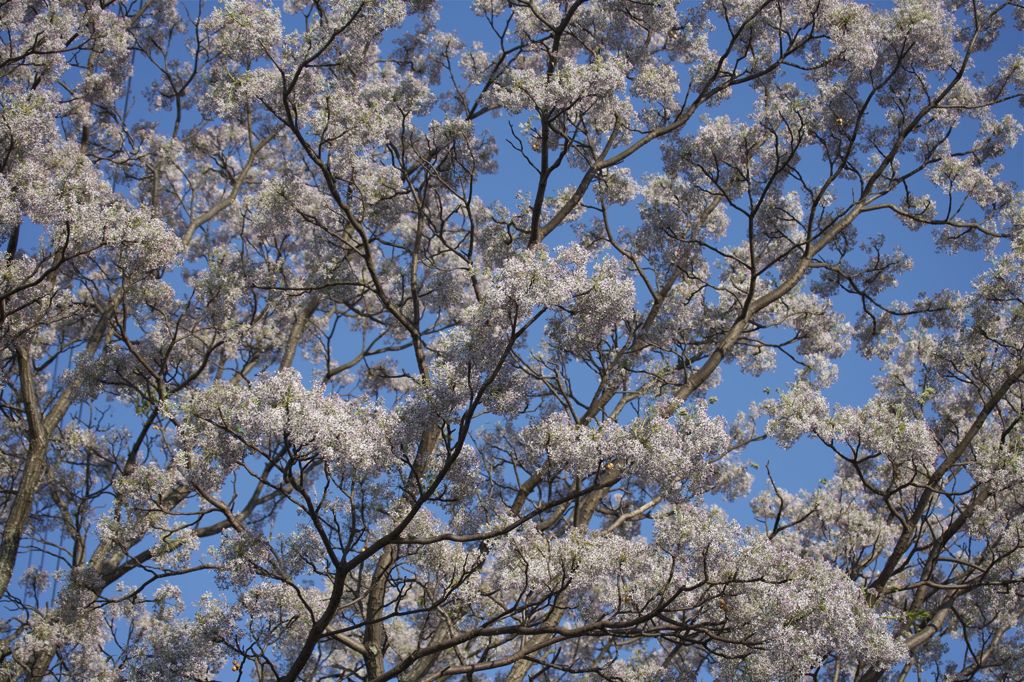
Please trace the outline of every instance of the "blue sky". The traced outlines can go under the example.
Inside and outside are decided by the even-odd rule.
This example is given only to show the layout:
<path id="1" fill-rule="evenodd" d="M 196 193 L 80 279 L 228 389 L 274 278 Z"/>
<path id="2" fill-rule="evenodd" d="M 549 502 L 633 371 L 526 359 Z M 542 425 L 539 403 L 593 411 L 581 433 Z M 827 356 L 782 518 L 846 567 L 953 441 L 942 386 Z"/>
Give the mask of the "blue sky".
<path id="1" fill-rule="evenodd" d="M 864 220 L 880 220 L 871 229 L 886 232 L 890 244 L 899 246 L 914 259 L 914 268 L 901 278 L 900 286 L 887 297 L 911 300 L 918 292 L 945 287 L 965 289 L 985 265 L 981 254 L 963 252 L 952 254 L 937 251 L 927 229 L 913 234 L 895 220 L 874 216 Z M 776 482 L 784 488 L 813 488 L 819 480 L 830 475 L 834 465 L 831 454 L 805 439 L 788 451 L 767 442 L 755 444 L 740 456 L 757 462 L 755 491 L 765 485 L 765 464 L 769 463 Z M 749 404 L 782 387 L 792 376 L 793 367 L 782 358 L 775 373 L 760 377 L 745 376 L 733 365 L 723 366 L 721 385 L 711 393 L 718 399 L 711 411 L 730 418 Z M 504 145 L 498 144 L 505 150 L 500 158 L 501 170 L 496 175 L 480 178 L 479 193 L 487 201 L 500 201 L 513 206 L 515 190 L 531 190 L 535 182 L 534 173 Z M 839 381 L 825 393 L 835 403 L 856 405 L 864 402 L 872 394 L 872 377 L 879 369 L 878 363 L 862 359 L 853 352 L 839 362 Z M 468 44 L 479 39 L 487 47 L 493 47 L 493 37 L 485 23 L 470 12 L 468 1 L 446 0 L 443 4 L 439 29 L 456 33 Z M 170 113 L 147 113 L 141 88 L 155 74 L 154 69 L 137 59 L 134 81 L 135 108 L 139 119 L 155 118 L 163 129 L 170 126 Z M 1006 30 L 997 45 L 991 50 L 978 56 L 976 63 L 981 72 L 993 73 L 997 68 L 996 55 L 1011 53 L 1022 37 L 1011 29 Z M 660 156 L 657 146 L 650 146 L 627 163 L 638 180 L 645 174 L 660 171 Z M 189 592 L 216 591 L 209 575 L 197 574 L 176 580 Z M 738 96 L 713 111 L 739 119 L 748 115 L 749 98 Z M 486 117 L 477 124 L 491 131 L 500 142 L 507 136 L 507 119 Z M 1008 166 L 1008 177 L 1019 183 L 1024 179 L 1024 159 L 1018 147 Z M 731 503 L 716 499 L 741 521 L 750 519 L 746 500 Z M 615 211 L 625 227 L 635 226 L 640 221 L 634 210 Z M 578 171 L 566 170 L 557 179 L 557 185 L 569 184 L 578 177 Z M 855 313 L 853 300 L 838 301 L 837 307 L 844 312 Z M 554 244 L 572 237 L 567 227 L 555 235 Z M 1019 116 L 1019 109 L 1008 103 L 998 113 L 1011 112 Z M 190 116 L 185 120 L 194 122 L 197 118 Z"/>

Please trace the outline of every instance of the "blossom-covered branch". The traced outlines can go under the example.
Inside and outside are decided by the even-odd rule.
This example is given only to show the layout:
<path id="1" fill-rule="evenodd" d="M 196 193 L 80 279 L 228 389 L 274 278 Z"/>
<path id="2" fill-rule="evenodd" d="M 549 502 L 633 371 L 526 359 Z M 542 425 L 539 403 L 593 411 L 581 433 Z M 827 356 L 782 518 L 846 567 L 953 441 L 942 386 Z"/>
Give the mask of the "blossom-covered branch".
<path id="1" fill-rule="evenodd" d="M 12 0 L 0 6 L 0 523 L 0 678 L 38 680 L 440 680 L 444 679 L 751 680 L 1015 679 L 1024 676 L 1024 209 L 1017 142 L 1024 82 L 1023 9 L 1015 0 L 898 0 L 883 7 L 851 0 L 477 0 L 470 6 L 431 0 L 115 0 Z M 970 284 L 941 281 L 910 297 L 901 285 L 924 241 L 976 265 Z M 777 462 L 764 481 L 753 475 L 760 460 L 801 443 L 788 457 L 834 462 L 834 474 L 806 490 L 789 490 Z M 873 394 L 857 402 L 843 380 L 874 371 Z M 736 397 L 742 375 L 754 376 L 766 395 Z"/>

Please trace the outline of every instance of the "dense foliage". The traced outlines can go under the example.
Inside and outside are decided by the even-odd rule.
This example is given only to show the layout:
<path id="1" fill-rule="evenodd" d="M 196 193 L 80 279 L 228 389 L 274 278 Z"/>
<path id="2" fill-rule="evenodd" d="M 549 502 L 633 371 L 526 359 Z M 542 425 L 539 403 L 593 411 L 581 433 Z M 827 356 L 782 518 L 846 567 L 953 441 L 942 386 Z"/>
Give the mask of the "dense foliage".
<path id="1" fill-rule="evenodd" d="M 845 0 L 567 0 L 373 1 L 6 0 L 0 3 L 0 515 L 0 678 L 82 680 L 688 680 L 700 675 L 741 680 L 1024 679 L 1024 196 L 1011 180 L 1024 75 L 1024 9 L 1017 0 L 903 0 L 876 6 Z M 913 266 L 901 243 L 931 235 L 931 246 L 982 264 L 971 286 L 910 293 L 896 283 Z M 835 474 L 808 491 L 789 491 L 746 459 L 801 441 L 791 458 L 834 457 Z M 874 395 L 857 405 L 835 399 L 844 372 L 876 371 Z M 762 379 L 743 414 L 720 409 L 743 373 Z M 442 32 L 439 16 L 460 11 L 465 31 Z M 721 510 L 726 500 L 748 501 L 746 517 Z"/>

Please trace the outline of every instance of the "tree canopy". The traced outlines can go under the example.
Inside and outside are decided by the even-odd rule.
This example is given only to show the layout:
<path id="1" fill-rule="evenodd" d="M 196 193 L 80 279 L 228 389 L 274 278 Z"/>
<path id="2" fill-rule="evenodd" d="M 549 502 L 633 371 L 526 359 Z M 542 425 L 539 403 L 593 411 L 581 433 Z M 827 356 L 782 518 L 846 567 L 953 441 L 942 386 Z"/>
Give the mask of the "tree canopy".
<path id="1" fill-rule="evenodd" d="M 0 3 L 0 585 L 0 679 L 55 680 L 698 680 L 1024 680 L 1024 193 L 1019 190 L 1024 8 L 1018 0 L 700 0 L 477 0 L 470 6 L 429 0 L 10 0 Z M 779 470 L 811 459 L 834 463 L 832 474 L 806 489 L 787 489 Z M 979 265 L 963 282 L 927 263 L 933 251 Z M 868 398 L 844 400 L 844 377 L 874 373 Z M 764 452 L 790 448 L 773 471 L 759 467 Z M 898 283 L 923 270 L 928 291 Z"/>

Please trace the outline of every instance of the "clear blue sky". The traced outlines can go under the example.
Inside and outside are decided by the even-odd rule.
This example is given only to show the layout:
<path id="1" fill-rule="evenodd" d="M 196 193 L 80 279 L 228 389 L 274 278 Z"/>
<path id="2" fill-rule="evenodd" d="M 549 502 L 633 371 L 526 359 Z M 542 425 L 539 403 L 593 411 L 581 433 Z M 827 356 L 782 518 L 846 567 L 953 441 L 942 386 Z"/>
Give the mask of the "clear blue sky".
<path id="1" fill-rule="evenodd" d="M 893 219 L 871 226 L 888 234 L 891 244 L 898 245 L 914 259 L 915 266 L 889 298 L 911 299 L 920 291 L 944 287 L 965 288 L 984 265 L 982 256 L 971 253 L 948 254 L 937 252 L 927 229 L 913 234 Z M 764 464 L 770 462 L 776 481 L 783 487 L 793 489 L 814 487 L 818 480 L 829 475 L 833 468 L 832 455 L 804 439 L 787 452 L 769 443 L 756 444 L 741 455 L 762 465 L 756 472 L 755 490 L 765 484 Z M 760 377 L 747 377 L 731 365 L 724 367 L 722 384 L 713 393 L 718 399 L 712 410 L 729 418 L 749 404 L 764 397 L 764 389 L 776 390 L 792 377 L 793 367 L 782 358 L 775 373 Z M 536 178 L 525 163 L 504 146 L 499 174 L 480 179 L 479 193 L 487 202 L 496 200 L 512 205 L 516 189 L 531 190 Z M 872 393 L 871 375 L 878 370 L 877 364 L 859 359 L 852 354 L 840 362 L 840 379 L 826 394 L 834 401 L 845 404 L 860 404 Z M 470 12 L 469 3 L 461 0 L 442 1 L 441 30 L 454 32 L 468 43 L 478 39 L 490 48 L 495 44 L 486 24 Z M 137 61 L 134 88 L 138 118 L 156 117 L 163 127 L 169 126 L 169 113 L 146 114 L 141 93 L 146 81 L 154 75 L 153 69 Z M 994 71 L 997 67 L 993 56 L 1010 52 L 1022 37 L 1008 27 L 996 48 L 977 57 L 977 66 L 984 71 Z M 660 170 L 660 156 L 656 145 L 635 156 L 628 164 L 636 178 Z M 178 580 L 189 599 L 204 591 L 217 591 L 209 575 L 198 573 Z M 750 99 L 739 95 L 715 111 L 737 118 L 746 117 Z M 491 130 L 499 142 L 506 137 L 507 120 L 487 117 L 478 124 Z M 1010 168 L 1010 177 L 1019 183 L 1024 177 L 1024 160 L 1019 147 Z M 736 517 L 746 521 L 750 518 L 745 500 L 724 505 Z M 635 226 L 639 219 L 635 211 L 623 210 L 619 212 L 624 227 Z M 579 174 L 567 168 L 555 183 L 559 186 L 571 183 Z M 839 310 L 853 312 L 852 300 L 838 303 Z M 554 241 L 570 238 L 566 228 Z M 1005 105 L 1003 109 L 1019 114 L 1014 105 Z M 805 159 L 804 163 L 813 164 L 813 159 Z M 194 2 L 182 4 L 194 8 Z"/>

